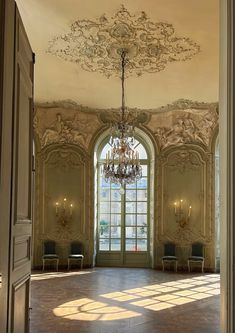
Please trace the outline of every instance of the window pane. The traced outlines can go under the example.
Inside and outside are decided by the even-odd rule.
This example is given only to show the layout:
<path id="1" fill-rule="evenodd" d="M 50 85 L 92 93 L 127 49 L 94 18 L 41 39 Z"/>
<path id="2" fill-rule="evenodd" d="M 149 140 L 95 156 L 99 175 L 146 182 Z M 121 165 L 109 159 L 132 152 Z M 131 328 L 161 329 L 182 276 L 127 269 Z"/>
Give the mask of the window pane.
<path id="1" fill-rule="evenodd" d="M 136 240 L 128 239 L 126 239 L 125 244 L 125 250 L 128 251 L 136 251 Z"/>
<path id="2" fill-rule="evenodd" d="M 111 148 L 110 144 L 108 142 L 104 147 L 100 155 L 100 159 L 106 159 L 106 154 Z"/>
<path id="3" fill-rule="evenodd" d="M 110 188 L 110 185 L 108 181 L 107 183 L 102 175 L 100 178 L 100 187 L 105 188 Z"/>
<path id="4" fill-rule="evenodd" d="M 147 165 L 141 165 L 142 167 L 142 175 L 143 177 L 147 177 Z"/>
<path id="5" fill-rule="evenodd" d="M 136 213 L 136 202 L 126 202 L 126 213 Z"/>
<path id="6" fill-rule="evenodd" d="M 111 192 L 111 200 L 114 201 L 121 201 L 121 195 L 119 191 L 119 190 L 112 189 Z"/>
<path id="7" fill-rule="evenodd" d="M 126 190 L 126 200 L 129 201 L 136 201 L 136 190 Z"/>
<path id="8" fill-rule="evenodd" d="M 147 202 L 138 202 L 137 207 L 137 213 L 147 213 Z"/>
<path id="9" fill-rule="evenodd" d="M 110 199 L 110 189 L 105 188 L 101 188 L 100 191 L 100 201 L 109 201 Z"/>
<path id="10" fill-rule="evenodd" d="M 119 214 L 111 214 L 111 225 L 116 226 L 122 225 L 121 224 L 121 215 Z"/>
<path id="11" fill-rule="evenodd" d="M 121 213 L 121 203 L 119 202 L 111 202 L 111 213 Z"/>
<path id="12" fill-rule="evenodd" d="M 109 239 L 100 239 L 99 242 L 99 249 L 102 251 L 108 251 L 109 249 Z"/>
<path id="13" fill-rule="evenodd" d="M 145 239 L 137 239 L 137 251 L 147 251 L 147 240 Z"/>
<path id="14" fill-rule="evenodd" d="M 137 181 L 137 188 L 141 189 L 146 188 L 147 188 L 147 178 L 143 177 L 141 179 Z"/>
<path id="15" fill-rule="evenodd" d="M 136 227 L 127 227 L 125 228 L 126 230 L 126 238 L 136 238 Z"/>
<path id="16" fill-rule="evenodd" d="M 147 201 L 147 189 L 143 190 L 138 190 L 137 193 L 137 201 Z"/>
<path id="17" fill-rule="evenodd" d="M 108 214 L 100 214 L 99 223 L 99 224 L 105 226 L 106 224 L 106 226 L 110 224 L 110 215 Z"/>
<path id="18" fill-rule="evenodd" d="M 135 150 L 139 152 L 139 158 L 142 159 L 147 159 L 147 154 L 145 149 L 141 143 L 136 147 L 136 148 Z"/>
<path id="19" fill-rule="evenodd" d="M 109 213 L 110 211 L 110 202 L 101 202 L 100 205 L 100 212 L 103 213 Z"/>
<path id="20" fill-rule="evenodd" d="M 111 242 L 111 250 L 114 251 L 120 251 L 121 249 L 121 243 L 120 239 L 112 239 Z"/>
<path id="21" fill-rule="evenodd" d="M 111 188 L 114 189 L 120 189 L 120 184 L 117 184 L 111 183 Z"/>
<path id="22" fill-rule="evenodd" d="M 136 182 L 133 182 L 135 183 L 129 184 L 126 185 L 126 189 L 132 189 L 136 188 Z"/>
<path id="23" fill-rule="evenodd" d="M 137 227 L 137 238 L 147 238 L 147 228 L 145 227 Z"/>
<path id="24" fill-rule="evenodd" d="M 137 215 L 137 225 L 140 226 L 147 226 L 147 215 Z"/>
<path id="25" fill-rule="evenodd" d="M 120 238 L 121 236 L 121 228 L 119 227 L 111 227 L 111 238 Z"/>
<path id="26" fill-rule="evenodd" d="M 109 226 L 100 225 L 99 230 L 99 237 L 104 238 L 109 238 L 110 236 L 110 230 Z"/>
<path id="27" fill-rule="evenodd" d="M 128 226 L 136 225 L 136 215 L 128 215 L 130 214 L 126 215 L 126 221 L 125 221 L 127 226 L 130 225 Z"/>

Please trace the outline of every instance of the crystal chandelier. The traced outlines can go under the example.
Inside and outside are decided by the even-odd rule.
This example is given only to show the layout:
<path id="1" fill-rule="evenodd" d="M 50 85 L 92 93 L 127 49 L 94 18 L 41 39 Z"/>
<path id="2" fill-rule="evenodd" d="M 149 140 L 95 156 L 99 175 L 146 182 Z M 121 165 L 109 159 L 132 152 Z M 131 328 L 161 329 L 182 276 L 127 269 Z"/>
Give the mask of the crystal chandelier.
<path id="1" fill-rule="evenodd" d="M 124 84 L 125 76 L 125 66 L 127 62 L 126 56 L 127 52 L 126 50 L 121 50 L 121 67 L 122 71 L 121 75 L 122 91 L 122 103 L 120 115 L 119 119 L 116 123 L 112 125 L 110 132 L 110 141 L 111 149 L 107 152 L 106 156 L 106 160 L 103 166 L 103 175 L 106 181 L 111 183 L 120 184 L 122 189 L 124 189 L 124 185 L 133 183 L 138 180 L 142 177 L 142 167 L 140 166 L 139 155 L 138 151 L 134 150 L 135 141 L 134 136 L 134 127 L 133 120 L 131 121 L 128 113 L 125 109 L 125 88 Z"/>

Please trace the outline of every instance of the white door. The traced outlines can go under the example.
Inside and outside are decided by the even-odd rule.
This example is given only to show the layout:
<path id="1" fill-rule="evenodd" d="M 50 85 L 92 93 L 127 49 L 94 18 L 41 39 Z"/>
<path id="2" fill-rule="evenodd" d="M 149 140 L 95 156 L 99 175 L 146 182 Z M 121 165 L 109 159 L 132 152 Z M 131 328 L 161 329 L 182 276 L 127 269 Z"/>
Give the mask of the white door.
<path id="1" fill-rule="evenodd" d="M 0 331 L 4 333 L 27 333 L 29 329 L 29 297 L 31 262 L 32 206 L 31 202 L 32 172 L 32 126 L 33 104 L 33 54 L 29 43 L 16 5 L 13 0 L 7 0 L 3 7 L 1 32 L 4 31 L 4 39 L 2 39 L 3 60 L 1 64 L 2 75 L 1 98 L 1 121 L 2 125 L 1 148 L 0 200 L 1 222 L 1 229 L 0 266 L 2 277 L 2 286 L 0 294 L 1 311 L 0 326 Z"/>

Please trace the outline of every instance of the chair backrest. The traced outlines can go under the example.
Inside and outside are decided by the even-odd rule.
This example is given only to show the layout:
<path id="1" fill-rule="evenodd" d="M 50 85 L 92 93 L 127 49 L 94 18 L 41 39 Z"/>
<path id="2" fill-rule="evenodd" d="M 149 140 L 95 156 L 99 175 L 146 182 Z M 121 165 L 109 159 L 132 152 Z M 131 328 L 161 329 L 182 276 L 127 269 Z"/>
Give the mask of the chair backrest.
<path id="1" fill-rule="evenodd" d="M 203 257 L 204 255 L 203 251 L 204 245 L 202 243 L 198 242 L 194 243 L 192 245 L 192 256 L 196 256 Z"/>
<path id="2" fill-rule="evenodd" d="M 56 254 L 55 243 L 55 241 L 47 240 L 49 241 L 44 241 L 43 246 L 44 254 Z"/>
<path id="3" fill-rule="evenodd" d="M 83 247 L 82 243 L 75 241 L 77 242 L 72 242 L 71 245 L 71 254 L 83 254 Z"/>
<path id="4" fill-rule="evenodd" d="M 175 256 L 175 244 L 170 242 L 169 242 L 165 244 L 164 245 L 164 255 L 167 256 Z"/>

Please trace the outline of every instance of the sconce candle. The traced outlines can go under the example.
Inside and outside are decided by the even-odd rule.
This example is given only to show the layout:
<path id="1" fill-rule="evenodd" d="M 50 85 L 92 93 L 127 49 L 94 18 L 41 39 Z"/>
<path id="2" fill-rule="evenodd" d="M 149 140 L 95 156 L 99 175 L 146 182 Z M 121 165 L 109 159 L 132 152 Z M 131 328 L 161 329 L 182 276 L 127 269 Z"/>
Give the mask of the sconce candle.
<path id="1" fill-rule="evenodd" d="M 192 216 L 191 215 L 192 206 L 189 206 L 188 217 Z"/>
<path id="2" fill-rule="evenodd" d="M 72 214 L 73 204 L 70 204 L 70 216 L 72 216 Z"/>
<path id="3" fill-rule="evenodd" d="M 181 198 L 180 203 L 180 211 L 182 209 L 182 205 L 183 201 Z"/>
<path id="4" fill-rule="evenodd" d="M 67 199 L 65 197 L 64 199 L 64 209 L 66 207 L 66 203 Z"/>
<path id="5" fill-rule="evenodd" d="M 58 213 L 58 208 L 59 204 L 60 203 L 56 202 L 56 216 Z"/>
<path id="6" fill-rule="evenodd" d="M 177 204 L 178 203 L 174 202 L 175 211 L 175 215 L 177 212 Z"/>

